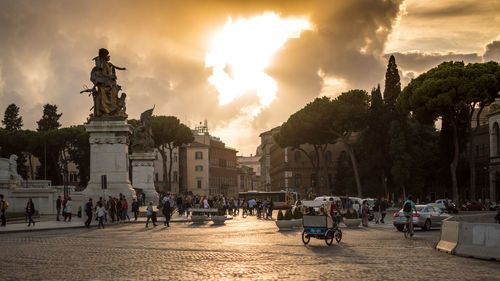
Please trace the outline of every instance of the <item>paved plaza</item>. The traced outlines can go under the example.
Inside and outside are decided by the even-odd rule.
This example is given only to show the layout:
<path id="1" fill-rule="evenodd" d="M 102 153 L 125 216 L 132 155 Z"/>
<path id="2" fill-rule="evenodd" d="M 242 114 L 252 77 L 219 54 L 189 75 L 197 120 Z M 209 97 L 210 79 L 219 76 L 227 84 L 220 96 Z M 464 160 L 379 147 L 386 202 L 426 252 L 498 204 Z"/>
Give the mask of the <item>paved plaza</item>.
<path id="1" fill-rule="evenodd" d="M 500 280 L 500 267 L 498 262 L 458 257 L 435 251 L 434 247 L 439 238 L 439 230 L 418 231 L 413 239 L 407 240 L 389 224 L 383 225 L 372 225 L 368 228 L 344 229 L 344 237 L 341 243 L 328 247 L 323 240 L 312 239 L 308 247 L 302 244 L 300 231 L 278 232 L 274 221 L 259 220 L 254 217 L 236 217 L 224 226 L 214 226 L 210 223 L 200 226 L 187 223 L 172 223 L 170 228 L 159 226 L 146 229 L 143 224 L 126 224 L 111 226 L 103 230 L 82 228 L 5 234 L 0 235 L 0 275 L 2 280 L 154 280 L 158 279 L 175 280 L 223 280 L 227 279 L 270 280 L 284 279 L 299 280 Z"/>

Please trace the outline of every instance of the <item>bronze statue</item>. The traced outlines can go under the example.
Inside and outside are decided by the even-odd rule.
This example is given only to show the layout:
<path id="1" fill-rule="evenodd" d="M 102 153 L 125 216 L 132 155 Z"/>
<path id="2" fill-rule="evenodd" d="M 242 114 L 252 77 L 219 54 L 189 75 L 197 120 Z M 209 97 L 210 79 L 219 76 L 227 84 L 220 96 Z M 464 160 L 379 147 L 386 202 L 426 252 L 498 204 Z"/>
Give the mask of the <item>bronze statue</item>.
<path id="1" fill-rule="evenodd" d="M 91 70 L 90 79 L 94 85 L 92 89 L 87 89 L 80 92 L 80 93 L 87 92 L 92 94 L 94 102 L 93 110 L 94 110 L 92 117 L 118 117 L 125 118 L 127 117 L 125 105 L 126 94 L 123 92 L 119 98 L 118 94 L 121 89 L 121 86 L 117 84 L 116 69 L 121 70 L 126 70 L 126 68 L 118 67 L 109 62 L 110 58 L 108 50 L 101 48 L 99 51 L 99 55 L 93 59 L 95 62 L 95 67 Z"/>
<path id="2" fill-rule="evenodd" d="M 153 151 L 154 147 L 153 132 L 152 134 L 151 119 L 154 108 L 147 110 L 142 113 L 140 118 L 141 124 L 134 129 L 133 134 L 131 138 L 131 148 L 133 152 L 148 152 Z"/>

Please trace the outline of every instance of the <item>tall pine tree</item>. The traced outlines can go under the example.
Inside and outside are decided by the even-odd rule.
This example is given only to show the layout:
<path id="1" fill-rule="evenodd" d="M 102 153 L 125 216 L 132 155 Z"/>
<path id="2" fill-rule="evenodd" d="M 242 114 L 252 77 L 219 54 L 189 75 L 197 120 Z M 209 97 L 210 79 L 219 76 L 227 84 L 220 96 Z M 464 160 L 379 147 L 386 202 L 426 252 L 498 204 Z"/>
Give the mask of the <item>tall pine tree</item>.
<path id="1" fill-rule="evenodd" d="M 394 55 L 390 55 L 389 61 L 385 77 L 384 100 L 386 105 L 391 112 L 395 112 L 395 106 L 397 99 L 401 92 L 401 86 L 400 77 Z"/>
<path id="2" fill-rule="evenodd" d="M 38 121 L 37 120 L 38 127 L 37 131 L 46 131 L 56 129 L 58 129 L 61 125 L 59 122 L 59 118 L 63 115 L 57 113 L 57 105 L 46 104 L 43 108 L 43 114 L 42 118 Z"/>
<path id="3" fill-rule="evenodd" d="M 23 125 L 22 118 L 23 117 L 19 116 L 19 112 L 20 108 L 16 105 L 14 104 L 10 104 L 6 109 L 4 114 L 4 118 L 1 123 L 5 126 L 5 130 L 10 131 L 20 131 Z"/>

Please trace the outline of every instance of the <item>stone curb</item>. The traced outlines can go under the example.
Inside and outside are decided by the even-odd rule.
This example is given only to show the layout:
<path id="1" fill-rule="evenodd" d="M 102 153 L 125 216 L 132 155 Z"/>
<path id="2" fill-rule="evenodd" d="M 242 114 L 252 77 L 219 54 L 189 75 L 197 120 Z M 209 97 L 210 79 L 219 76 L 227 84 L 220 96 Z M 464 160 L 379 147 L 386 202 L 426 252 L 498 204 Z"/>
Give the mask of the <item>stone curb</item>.
<path id="1" fill-rule="evenodd" d="M 84 225 L 74 225 L 72 226 L 65 226 L 57 227 L 41 228 L 37 229 L 37 228 L 28 229 L 12 230 L 2 230 L 0 231 L 0 235 L 5 234 L 15 233 L 30 232 L 45 231 L 56 230 L 65 229 L 82 228 L 86 228 L 86 226 Z M 130 220 L 132 221 L 127 221 L 123 224 L 144 224 L 146 223 L 145 219 L 144 221 L 140 220 L 136 221 Z M 170 223 L 184 223 L 191 222 L 191 220 L 189 219 L 183 219 L 181 220 L 171 220 Z M 123 225 L 120 223 L 112 223 L 110 224 L 105 224 L 105 227 L 110 227 L 114 226 Z M 228 216 L 226 220 L 232 220 L 233 218 L 232 216 Z M 93 224 L 90 228 L 94 228 L 98 226 Z M 162 223 L 161 219 L 160 221 L 159 219 L 158 223 Z M 209 222 L 212 220 L 207 220 L 204 222 Z"/>

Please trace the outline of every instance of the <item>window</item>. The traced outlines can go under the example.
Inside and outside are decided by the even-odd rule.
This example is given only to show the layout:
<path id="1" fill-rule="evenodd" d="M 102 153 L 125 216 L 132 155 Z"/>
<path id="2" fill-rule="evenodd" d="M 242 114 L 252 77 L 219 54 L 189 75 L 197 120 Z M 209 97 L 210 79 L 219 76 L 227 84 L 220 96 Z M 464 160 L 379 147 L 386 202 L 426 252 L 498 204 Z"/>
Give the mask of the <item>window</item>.
<path id="1" fill-rule="evenodd" d="M 197 180 L 197 188 L 200 189 L 202 188 L 202 181 L 201 180 Z"/>
<path id="2" fill-rule="evenodd" d="M 153 175 L 155 175 L 155 181 L 158 182 L 159 176 L 158 177 L 158 172 L 157 172 Z"/>
<path id="3" fill-rule="evenodd" d="M 203 166 L 202 165 L 198 165 L 196 166 L 195 167 L 195 171 L 199 172 L 203 171 Z"/>
<path id="4" fill-rule="evenodd" d="M 70 182 L 76 182 L 78 181 L 78 177 L 76 172 L 70 172 Z"/>
<path id="5" fill-rule="evenodd" d="M 175 171 L 173 173 L 173 182 L 177 182 L 178 180 L 178 173 L 179 172 Z"/>
<path id="6" fill-rule="evenodd" d="M 295 151 L 294 156 L 294 161 L 298 162 L 299 161 L 301 160 L 301 152 L 299 151 Z"/>
<path id="7" fill-rule="evenodd" d="M 493 143 L 496 147 L 493 148 L 493 156 L 499 156 L 500 142 L 499 130 L 499 126 L 498 123 L 495 122 L 493 126 L 493 133 L 494 139 Z"/>
<path id="8" fill-rule="evenodd" d="M 174 153 L 173 156 L 173 162 L 176 163 L 177 163 L 178 160 L 177 153 Z"/>
<path id="9" fill-rule="evenodd" d="M 202 160 L 203 158 L 203 153 L 202 151 L 199 151 L 195 152 L 195 159 L 198 160 Z"/>
<path id="10" fill-rule="evenodd" d="M 316 187 L 316 174 L 311 174 L 310 179 L 311 185 L 310 183 L 311 187 Z"/>
<path id="11" fill-rule="evenodd" d="M 331 151 L 327 151 L 325 155 L 326 162 L 331 162 L 332 160 L 332 153 Z"/>
<path id="12" fill-rule="evenodd" d="M 295 178 L 294 176 L 295 182 L 295 187 L 298 188 L 301 186 L 301 178 L 302 180 L 301 174 L 295 174 Z"/>

